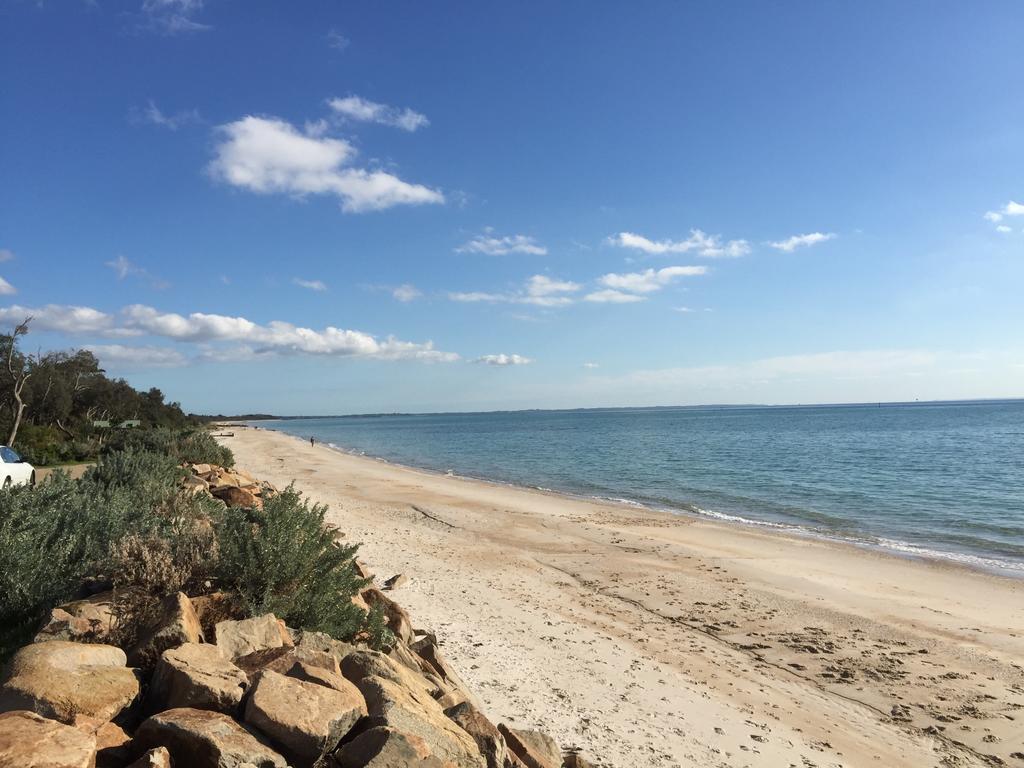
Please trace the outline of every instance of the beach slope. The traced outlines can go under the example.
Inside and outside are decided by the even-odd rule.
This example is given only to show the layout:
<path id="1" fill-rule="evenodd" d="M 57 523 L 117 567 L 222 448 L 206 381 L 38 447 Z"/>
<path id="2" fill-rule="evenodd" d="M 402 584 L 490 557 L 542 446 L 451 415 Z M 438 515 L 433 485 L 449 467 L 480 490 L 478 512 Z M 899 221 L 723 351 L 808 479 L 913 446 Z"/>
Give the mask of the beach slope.
<path id="1" fill-rule="evenodd" d="M 280 486 L 292 482 L 312 499 L 330 505 L 330 520 L 362 547 L 362 556 L 381 578 L 402 572 L 410 580 L 394 594 L 419 626 L 436 631 L 445 652 L 492 718 L 523 728 L 540 727 L 564 745 L 581 745 L 597 764 L 622 768 L 676 766 L 1024 766 L 1024 582 L 950 565 L 902 558 L 835 543 L 422 472 L 345 454 L 269 430 L 234 427 L 234 436 L 221 438 L 236 454 L 237 464 Z"/>

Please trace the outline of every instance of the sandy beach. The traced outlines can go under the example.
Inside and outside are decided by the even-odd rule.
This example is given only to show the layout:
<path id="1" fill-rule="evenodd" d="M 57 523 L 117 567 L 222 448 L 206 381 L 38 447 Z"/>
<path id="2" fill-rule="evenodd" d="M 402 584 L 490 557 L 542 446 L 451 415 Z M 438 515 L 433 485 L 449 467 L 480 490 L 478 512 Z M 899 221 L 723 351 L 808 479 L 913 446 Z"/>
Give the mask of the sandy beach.
<path id="1" fill-rule="evenodd" d="M 280 486 L 292 482 L 312 500 L 330 505 L 329 519 L 362 547 L 362 557 L 382 579 L 401 572 L 410 578 L 393 596 L 411 613 L 415 626 L 436 630 L 443 649 L 491 718 L 522 727 L 541 727 L 566 746 L 579 745 L 598 765 L 628 768 L 679 766 L 1024 766 L 1024 581 L 812 539 L 423 472 L 339 452 L 270 430 L 233 427 L 234 436 L 221 438 L 235 453 L 237 465 Z"/>

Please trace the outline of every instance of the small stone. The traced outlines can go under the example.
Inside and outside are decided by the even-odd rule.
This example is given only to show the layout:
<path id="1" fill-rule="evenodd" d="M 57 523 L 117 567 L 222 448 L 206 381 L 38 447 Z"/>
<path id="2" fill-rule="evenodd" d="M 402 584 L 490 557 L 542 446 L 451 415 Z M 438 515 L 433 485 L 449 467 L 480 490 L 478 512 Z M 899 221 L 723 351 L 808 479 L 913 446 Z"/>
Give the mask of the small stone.
<path id="1" fill-rule="evenodd" d="M 386 590 L 393 590 L 399 588 L 408 582 L 408 577 L 403 574 L 397 574 L 384 581 L 383 585 Z"/>

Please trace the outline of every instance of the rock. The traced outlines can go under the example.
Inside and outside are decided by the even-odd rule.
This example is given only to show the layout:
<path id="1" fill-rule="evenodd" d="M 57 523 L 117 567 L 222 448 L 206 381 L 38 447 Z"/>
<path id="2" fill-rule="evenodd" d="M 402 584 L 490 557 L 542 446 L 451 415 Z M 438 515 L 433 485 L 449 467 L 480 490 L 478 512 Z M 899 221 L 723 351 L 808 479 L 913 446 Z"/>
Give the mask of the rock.
<path id="1" fill-rule="evenodd" d="M 205 475 L 215 471 L 214 466 L 209 464 L 202 463 L 198 464 L 192 464 L 191 469 L 194 475 Z"/>
<path id="2" fill-rule="evenodd" d="M 129 706 L 137 697 L 140 687 L 135 671 L 125 667 L 126 657 L 122 650 L 113 646 L 97 644 L 84 644 L 55 640 L 26 646 L 19 650 L 10 661 L 5 681 L 0 689 L 0 711 L 27 710 L 68 723 L 78 714 L 109 721 Z"/>
<path id="3" fill-rule="evenodd" d="M 569 750 L 566 753 L 563 759 L 562 768 L 594 768 L 593 764 L 586 760 L 575 751 Z"/>
<path id="4" fill-rule="evenodd" d="M 472 737 L 445 716 L 438 704 L 429 696 L 380 677 L 372 676 L 360 680 L 358 686 L 365 699 L 369 716 L 374 724 L 391 727 L 407 735 L 416 736 L 424 741 L 432 754 L 444 761 L 449 761 L 459 768 L 484 768 L 486 763 Z"/>
<path id="5" fill-rule="evenodd" d="M 142 638 L 128 653 L 128 658 L 132 666 L 151 668 L 166 650 L 188 643 L 201 643 L 204 637 L 199 618 L 190 600 L 183 592 L 163 598 L 161 605 L 161 615 L 154 627 L 145 632 Z"/>
<path id="6" fill-rule="evenodd" d="M 120 726 L 112 722 L 102 723 L 95 733 L 96 743 L 96 758 L 98 766 L 123 766 L 134 757 L 134 747 L 131 736 Z"/>
<path id="7" fill-rule="evenodd" d="M 239 620 L 244 619 L 245 615 L 234 595 L 222 592 L 215 592 L 209 594 L 192 597 L 190 600 L 199 620 L 203 636 L 208 642 L 212 642 L 216 635 L 216 623 L 227 620 Z"/>
<path id="8" fill-rule="evenodd" d="M 250 490 L 233 486 L 214 487 L 211 492 L 214 497 L 224 502 L 229 507 L 238 507 L 245 508 L 262 507 L 262 501 L 253 493 Z"/>
<path id="9" fill-rule="evenodd" d="M 301 665 L 320 668 L 324 671 L 340 676 L 340 669 L 337 658 L 334 654 L 299 645 L 291 648 L 283 647 L 254 652 L 235 660 L 236 665 L 244 671 L 251 680 L 262 670 L 267 669 L 287 675 L 292 668 Z"/>
<path id="10" fill-rule="evenodd" d="M 550 737 L 540 731 L 512 729 L 501 723 L 498 728 L 506 743 L 509 750 L 522 761 L 526 768 L 560 768 L 562 764 L 562 755 L 557 743 Z"/>
<path id="11" fill-rule="evenodd" d="M 388 653 L 387 655 L 404 666 L 420 675 L 433 674 L 437 675 L 434 668 L 404 643 L 399 641 L 395 645 Z"/>
<path id="12" fill-rule="evenodd" d="M 393 682 L 400 686 L 410 689 L 430 698 L 436 698 L 446 693 L 421 675 L 410 669 L 399 664 L 392 659 L 379 652 L 370 650 L 361 650 L 351 654 L 342 660 L 341 667 L 343 676 L 358 686 L 361 680 L 371 677 L 379 677 Z"/>
<path id="13" fill-rule="evenodd" d="M 215 632 L 217 646 L 226 658 L 235 659 L 257 651 L 273 648 L 290 647 L 294 645 L 290 634 L 284 624 L 271 613 L 258 617 L 238 621 L 228 620 L 217 623 Z"/>
<path id="14" fill-rule="evenodd" d="M 389 598 L 379 589 L 372 587 L 362 591 L 361 596 L 371 608 L 379 606 L 387 618 L 388 626 L 398 639 L 409 644 L 413 638 L 413 631 L 410 617 L 405 610 Z"/>
<path id="15" fill-rule="evenodd" d="M 188 643 L 164 652 L 155 668 L 148 697 L 149 711 L 158 711 L 185 707 L 231 713 L 237 712 L 248 683 L 247 675 L 241 669 L 223 657 L 215 645 Z"/>
<path id="16" fill-rule="evenodd" d="M 506 753 L 506 745 L 503 737 L 496 726 L 492 723 L 471 704 L 464 702 L 444 710 L 445 714 L 454 722 L 471 736 L 485 760 L 488 768 L 504 768 Z"/>
<path id="17" fill-rule="evenodd" d="M 93 768 L 95 764 L 96 738 L 72 727 L 27 711 L 13 711 L 0 714 L 0 768 Z"/>
<path id="18" fill-rule="evenodd" d="M 357 646 L 337 640 L 325 633 L 304 631 L 299 637 L 295 647 L 323 652 L 334 656 L 339 664 L 345 657 L 358 650 Z"/>
<path id="19" fill-rule="evenodd" d="M 383 585 L 385 589 L 390 590 L 396 589 L 408 582 L 408 577 L 403 574 L 397 574 L 384 581 Z"/>
<path id="20" fill-rule="evenodd" d="M 461 697 L 461 700 L 476 703 L 467 686 L 448 663 L 437 646 L 433 635 L 428 635 L 414 643 L 412 647 L 420 658 L 426 663 L 425 674 L 430 678 L 432 673 L 438 677 L 442 686 L 449 692 Z"/>
<path id="21" fill-rule="evenodd" d="M 144 748 L 163 746 L 169 749 L 173 766 L 187 768 L 287 768 L 287 762 L 281 755 L 271 749 L 227 715 L 211 711 L 188 708 L 178 708 L 156 714 L 143 722 L 136 733 L 135 740 Z"/>
<path id="22" fill-rule="evenodd" d="M 118 624 L 112 593 L 108 591 L 96 594 L 84 599 L 67 603 L 53 609 L 34 638 L 34 642 L 57 640 L 88 642 L 100 642 L 107 639 Z"/>
<path id="23" fill-rule="evenodd" d="M 450 765 L 433 756 L 423 739 L 386 727 L 375 727 L 364 732 L 340 748 L 333 756 L 333 764 L 338 768 L 445 768 Z"/>
<path id="24" fill-rule="evenodd" d="M 369 568 L 364 561 L 357 557 L 353 562 L 353 566 L 357 574 L 361 578 L 373 580 L 374 574 Z"/>
<path id="25" fill-rule="evenodd" d="M 139 759 L 127 766 L 127 768 L 172 768 L 170 753 L 165 747 L 158 747 L 148 751 Z"/>
<path id="26" fill-rule="evenodd" d="M 272 671 L 264 671 L 259 676 L 245 707 L 245 721 L 258 729 L 295 756 L 309 763 L 334 748 L 341 739 L 367 711 L 363 697 L 355 686 L 339 677 L 342 686 L 340 690 L 282 675 Z"/>

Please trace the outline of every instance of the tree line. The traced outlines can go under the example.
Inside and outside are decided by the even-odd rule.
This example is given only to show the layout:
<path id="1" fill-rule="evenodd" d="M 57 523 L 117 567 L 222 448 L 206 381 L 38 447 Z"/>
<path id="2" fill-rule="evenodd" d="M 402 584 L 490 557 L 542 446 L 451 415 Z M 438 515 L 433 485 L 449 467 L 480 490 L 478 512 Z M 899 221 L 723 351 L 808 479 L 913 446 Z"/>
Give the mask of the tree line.
<path id="1" fill-rule="evenodd" d="M 117 424 L 130 420 L 138 420 L 146 427 L 180 428 L 194 424 L 195 420 L 184 413 L 177 402 L 166 403 L 163 393 L 156 387 L 144 392 L 135 389 L 122 378 L 109 378 L 92 351 L 82 349 L 29 353 L 23 350 L 25 338 L 30 332 L 32 318 L 28 317 L 8 334 L 0 334 L 0 436 L 6 438 L 5 444 L 12 447 L 34 463 L 44 464 L 92 458 L 99 452 Z M 112 427 L 98 425 L 108 422 Z"/>

